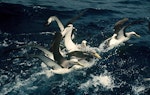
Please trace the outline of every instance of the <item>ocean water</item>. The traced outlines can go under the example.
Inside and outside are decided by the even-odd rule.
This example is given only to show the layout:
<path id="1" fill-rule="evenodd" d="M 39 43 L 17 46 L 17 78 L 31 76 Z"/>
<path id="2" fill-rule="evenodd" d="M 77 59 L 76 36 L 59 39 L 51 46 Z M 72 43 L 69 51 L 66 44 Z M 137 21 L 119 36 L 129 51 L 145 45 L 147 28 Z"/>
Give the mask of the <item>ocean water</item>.
<path id="1" fill-rule="evenodd" d="M 36 53 L 40 52 L 36 49 L 27 48 L 23 48 L 19 50 L 8 52 L 3 52 L 6 50 L 16 46 L 16 43 L 20 44 L 25 43 L 36 43 L 48 48 L 53 40 L 53 35 L 55 31 L 60 31 L 56 23 L 53 23 L 49 26 L 45 26 L 47 19 L 51 16 L 57 16 L 61 20 L 64 25 L 72 18 L 79 14 L 83 11 L 86 10 L 82 16 L 76 20 L 73 24 L 77 29 L 74 40 L 77 43 L 81 43 L 82 40 L 87 40 L 87 44 L 93 47 L 97 47 L 106 39 L 113 35 L 113 28 L 115 23 L 119 20 L 126 17 L 129 18 L 130 22 L 134 20 L 150 20 L 150 0 L 0 0 L 0 67 L 0 95 L 149 95 L 150 91 L 150 81 L 146 81 L 145 78 L 150 78 L 150 32 L 149 25 L 147 22 L 131 26 L 126 30 L 131 31 L 135 31 L 142 37 L 140 38 L 133 37 L 123 45 L 104 53 L 100 53 L 103 59 L 99 60 L 97 59 L 93 59 L 94 65 L 90 66 L 90 67 L 72 71 L 68 73 L 64 74 L 56 74 L 52 73 L 46 65 L 39 60 L 35 58 L 19 59 L 11 60 L 11 58 L 16 56 L 20 56 L 27 53 Z"/>

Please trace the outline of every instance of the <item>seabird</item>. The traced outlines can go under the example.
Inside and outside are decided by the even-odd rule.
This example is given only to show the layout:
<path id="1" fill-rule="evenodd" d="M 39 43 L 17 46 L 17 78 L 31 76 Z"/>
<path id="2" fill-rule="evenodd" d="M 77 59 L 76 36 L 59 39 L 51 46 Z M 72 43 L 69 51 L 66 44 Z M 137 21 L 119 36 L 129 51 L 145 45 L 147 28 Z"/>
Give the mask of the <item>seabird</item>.
<path id="1" fill-rule="evenodd" d="M 84 66 L 76 60 L 68 60 L 60 54 L 59 50 L 59 46 L 62 39 L 62 36 L 60 32 L 56 32 L 55 37 L 55 41 L 53 46 L 54 48 L 53 47 L 53 52 L 54 58 L 57 63 L 58 64 L 64 68 L 69 68 L 73 66 L 74 65 L 79 65 Z"/>
<path id="2" fill-rule="evenodd" d="M 64 43 L 66 48 L 68 52 L 67 56 L 68 55 L 71 56 L 75 55 L 73 56 L 80 57 L 78 56 L 82 57 L 80 56 L 84 57 L 88 56 L 87 55 L 95 57 L 100 59 L 102 58 L 98 55 L 100 54 L 95 53 L 97 52 L 93 50 L 88 51 L 87 49 L 86 51 L 86 43 L 87 43 L 84 39 L 81 44 L 76 44 L 72 41 L 71 36 L 73 29 L 75 29 L 72 24 L 69 24 L 66 28 L 67 32 L 68 31 L 65 36 L 64 39 Z"/>
<path id="3" fill-rule="evenodd" d="M 47 21 L 47 24 L 45 25 L 49 25 L 51 22 L 56 21 L 60 30 L 60 31 L 62 35 L 63 38 L 65 35 L 68 31 L 67 31 L 65 26 L 64 28 L 64 26 L 60 20 L 55 16 L 50 16 Z M 68 25 L 69 24 L 65 25 L 68 26 Z"/>
<path id="4" fill-rule="evenodd" d="M 62 35 L 63 38 L 68 31 L 68 28 L 66 26 L 65 29 L 61 21 L 55 16 L 50 16 L 47 21 L 47 24 L 45 25 L 49 25 L 52 21 L 56 21 L 58 25 L 59 29 L 60 27 L 60 32 Z M 55 40 L 53 40 L 51 45 L 50 46 L 50 51 L 53 52 L 54 50 L 53 49 L 53 45 Z M 64 56 L 66 55 L 61 51 L 61 47 L 60 49 L 60 53 Z M 71 37 L 73 38 L 74 37 L 73 33 Z M 55 38 L 54 37 L 54 39 L 55 39 Z"/>
<path id="5" fill-rule="evenodd" d="M 49 25 L 52 21 L 56 21 L 60 29 L 60 31 L 62 35 L 63 38 L 67 32 L 68 32 L 66 28 L 64 28 L 66 27 L 70 24 L 71 24 L 83 15 L 87 10 L 82 10 L 84 11 L 80 12 L 81 13 L 69 20 L 65 26 L 65 27 L 64 26 L 60 20 L 55 16 L 50 16 L 47 21 L 47 24 L 45 25 Z M 72 39 L 74 38 L 74 34 L 71 35 Z M 52 48 L 53 46 L 54 41 L 51 45 Z M 52 49 L 51 47 L 50 51 Z"/>
<path id="6" fill-rule="evenodd" d="M 23 47 L 33 47 L 37 48 L 41 50 L 45 53 L 46 53 L 45 55 L 40 54 L 36 55 L 38 54 L 32 54 L 25 56 L 21 56 L 24 57 L 39 58 L 41 60 L 48 66 L 54 69 L 67 68 L 69 69 L 70 68 L 75 65 L 78 65 L 83 67 L 85 65 L 83 65 L 76 59 L 72 59 L 68 60 L 64 57 L 63 57 L 59 51 L 59 45 L 62 38 L 62 36 L 60 32 L 56 32 L 55 35 L 55 39 L 54 44 L 53 46 L 55 47 L 53 52 L 54 60 L 53 60 L 47 56 L 44 56 L 48 54 L 50 55 L 52 53 L 50 52 L 46 49 L 43 47 L 35 45 L 25 45 L 20 47 L 20 48 Z M 15 57 L 18 58 L 22 58 L 20 57 Z"/>
<path id="7" fill-rule="evenodd" d="M 128 18 L 123 18 L 125 19 L 120 20 L 115 24 L 114 28 L 114 32 L 113 36 L 107 39 L 101 44 L 100 43 L 99 49 L 103 52 L 108 51 L 127 41 L 133 36 L 140 37 L 140 35 L 139 35 L 133 31 L 125 33 L 127 32 L 125 32 L 127 28 L 127 27 L 132 26 L 130 25 L 136 24 L 141 21 L 134 21 L 126 25 L 124 25 L 128 20 Z"/>
<path id="8" fill-rule="evenodd" d="M 84 50 L 83 54 L 82 55 L 85 54 L 86 43 L 87 43 L 84 39 L 81 44 L 78 44 L 78 45 L 73 42 L 72 39 L 72 33 L 73 35 L 72 31 L 75 30 L 75 26 L 74 28 L 72 24 L 69 24 L 68 24 L 66 28 L 64 28 L 64 27 L 59 19 L 55 16 L 50 16 L 52 17 L 49 17 L 47 25 L 49 25 L 52 21 L 56 21 L 60 29 L 62 36 L 63 38 L 64 36 L 64 43 L 66 48 L 69 53 L 73 51 L 76 51 L 74 52 L 78 51 L 83 51 Z M 88 53 L 91 54 L 97 57 L 98 58 L 100 58 L 100 56 L 97 56 L 99 55 L 95 53 L 97 52 L 92 52 Z M 53 47 L 54 41 L 51 46 L 51 49 L 49 49 L 53 52 L 54 51 L 52 47 Z M 77 20 L 77 17 L 75 18 L 69 22 L 70 23 L 70 22 L 75 20 L 76 18 Z M 75 54 L 79 54 L 79 53 L 72 53 L 70 54 L 69 55 Z M 61 51 L 60 52 L 64 55 Z M 80 52 L 81 55 L 81 53 L 83 52 Z"/>

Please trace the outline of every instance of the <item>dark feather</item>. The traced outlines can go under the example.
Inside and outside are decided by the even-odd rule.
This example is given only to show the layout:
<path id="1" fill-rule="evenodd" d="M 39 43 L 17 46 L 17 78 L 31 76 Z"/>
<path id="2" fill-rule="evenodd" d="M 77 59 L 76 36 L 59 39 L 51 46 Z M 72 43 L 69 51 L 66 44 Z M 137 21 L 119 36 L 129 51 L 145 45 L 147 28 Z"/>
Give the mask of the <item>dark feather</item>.
<path id="1" fill-rule="evenodd" d="M 122 29 L 124 24 L 128 21 L 128 18 L 123 18 L 125 19 L 119 20 L 119 21 L 115 23 L 114 29 L 114 33 L 118 34 L 118 32 Z"/>

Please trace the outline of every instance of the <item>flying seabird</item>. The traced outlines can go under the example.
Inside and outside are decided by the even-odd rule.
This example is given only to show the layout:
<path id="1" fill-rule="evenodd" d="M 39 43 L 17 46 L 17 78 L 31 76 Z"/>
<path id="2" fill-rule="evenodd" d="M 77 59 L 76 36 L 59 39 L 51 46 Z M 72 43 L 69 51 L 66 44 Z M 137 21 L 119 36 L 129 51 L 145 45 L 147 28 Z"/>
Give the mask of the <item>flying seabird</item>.
<path id="1" fill-rule="evenodd" d="M 114 28 L 114 32 L 113 36 L 107 39 L 101 44 L 100 43 L 99 49 L 103 52 L 108 51 L 127 41 L 133 36 L 140 37 L 140 35 L 139 35 L 133 31 L 129 32 L 125 32 L 127 28 L 128 27 L 134 24 L 136 24 L 140 22 L 141 21 L 134 21 L 126 25 L 124 25 L 128 20 L 128 18 L 123 18 L 125 19 L 120 20 L 115 24 Z"/>

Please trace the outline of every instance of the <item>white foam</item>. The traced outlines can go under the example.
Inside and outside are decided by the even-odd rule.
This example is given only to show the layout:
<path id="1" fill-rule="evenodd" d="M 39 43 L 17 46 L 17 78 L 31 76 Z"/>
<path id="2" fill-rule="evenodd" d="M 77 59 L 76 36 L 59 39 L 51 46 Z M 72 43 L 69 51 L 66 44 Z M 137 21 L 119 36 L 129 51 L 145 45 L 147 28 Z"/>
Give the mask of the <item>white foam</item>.
<path id="1" fill-rule="evenodd" d="M 142 95 L 140 94 L 145 93 L 143 92 L 146 88 L 143 86 L 132 86 L 132 90 L 135 94 L 136 95 Z"/>
<path id="2" fill-rule="evenodd" d="M 91 75 L 92 79 L 90 79 L 86 82 L 80 85 L 79 89 L 87 90 L 89 88 L 93 86 L 97 88 L 98 86 L 102 86 L 104 88 L 108 89 L 112 89 L 114 87 L 114 83 L 112 77 L 109 75 L 102 74 L 98 76 Z"/>
<path id="3" fill-rule="evenodd" d="M 5 47 L 9 46 L 8 41 L 8 39 L 6 37 L 1 43 L 0 41 L 0 46 L 4 46 Z"/>
<path id="4" fill-rule="evenodd" d="M 19 77 L 20 76 L 16 76 L 15 81 L 11 83 L 9 83 L 3 86 L 2 91 L 1 89 L 0 95 L 5 95 L 14 90 L 17 90 L 24 86 L 26 86 L 30 84 L 34 81 L 36 80 L 36 79 L 32 77 L 26 80 L 22 81 Z M 30 89 L 33 88 L 31 89 L 35 89 L 38 88 L 34 86 L 34 88 L 30 87 Z"/>

